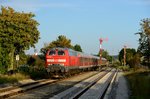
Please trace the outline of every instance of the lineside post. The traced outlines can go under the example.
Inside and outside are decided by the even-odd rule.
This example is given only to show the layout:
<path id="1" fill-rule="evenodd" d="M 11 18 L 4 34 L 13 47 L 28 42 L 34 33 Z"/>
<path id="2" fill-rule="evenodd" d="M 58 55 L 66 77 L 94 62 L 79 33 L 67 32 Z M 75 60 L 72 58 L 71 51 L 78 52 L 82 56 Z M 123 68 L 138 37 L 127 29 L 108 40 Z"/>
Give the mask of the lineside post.
<path id="1" fill-rule="evenodd" d="M 108 38 L 103 39 L 105 38 L 101 38 L 99 39 L 100 43 L 100 65 L 102 65 L 102 50 L 103 52 L 102 45 L 103 41 L 108 41 Z"/>
<path id="2" fill-rule="evenodd" d="M 126 47 L 128 46 L 124 46 L 124 67 L 126 64 Z"/>
<path id="3" fill-rule="evenodd" d="M 100 66 L 102 63 L 102 45 L 103 39 L 101 37 L 99 41 L 100 41 Z"/>

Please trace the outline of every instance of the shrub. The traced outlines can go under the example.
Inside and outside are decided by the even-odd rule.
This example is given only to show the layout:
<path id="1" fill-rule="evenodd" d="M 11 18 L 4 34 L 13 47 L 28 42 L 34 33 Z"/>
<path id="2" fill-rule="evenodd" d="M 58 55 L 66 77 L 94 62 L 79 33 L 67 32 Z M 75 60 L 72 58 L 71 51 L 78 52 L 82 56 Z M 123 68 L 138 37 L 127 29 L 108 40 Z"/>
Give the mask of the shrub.
<path id="1" fill-rule="evenodd" d="M 118 66 L 118 69 L 125 71 L 129 71 L 130 69 L 130 67 L 128 66 Z"/>
<path id="2" fill-rule="evenodd" d="M 43 67 L 37 67 L 35 66 L 31 68 L 30 71 L 30 76 L 33 80 L 34 79 L 47 78 L 48 76 L 47 77 L 47 72 L 45 68 Z"/>
<path id="3" fill-rule="evenodd" d="M 38 66 L 40 67 L 36 66 L 32 67 L 34 66 L 22 66 L 18 68 L 18 71 L 23 74 L 28 75 L 33 79 L 47 78 L 48 76 L 47 77 L 47 72 L 45 68 L 43 67 L 45 66 Z"/>
<path id="4" fill-rule="evenodd" d="M 0 78 L 0 84 L 9 83 L 14 83 L 19 81 L 20 80 L 26 79 L 30 77 L 25 75 L 24 75 L 20 73 L 15 73 L 17 74 L 8 75 L 10 76 L 6 75 L 1 75 Z"/>
<path id="5" fill-rule="evenodd" d="M 20 66 L 19 66 L 17 70 L 19 70 L 17 71 L 26 75 L 28 75 L 30 70 L 30 67 L 27 65 L 22 65 Z"/>
<path id="6" fill-rule="evenodd" d="M 116 67 L 120 66 L 120 62 L 118 61 L 116 61 L 111 65 L 116 68 Z"/>
<path id="7" fill-rule="evenodd" d="M 38 56 L 30 56 L 28 59 L 27 64 L 29 64 L 31 66 L 44 66 L 45 64 L 45 62 L 41 56 L 40 57 Z M 42 59 L 41 60 L 41 58 L 42 58 Z"/>

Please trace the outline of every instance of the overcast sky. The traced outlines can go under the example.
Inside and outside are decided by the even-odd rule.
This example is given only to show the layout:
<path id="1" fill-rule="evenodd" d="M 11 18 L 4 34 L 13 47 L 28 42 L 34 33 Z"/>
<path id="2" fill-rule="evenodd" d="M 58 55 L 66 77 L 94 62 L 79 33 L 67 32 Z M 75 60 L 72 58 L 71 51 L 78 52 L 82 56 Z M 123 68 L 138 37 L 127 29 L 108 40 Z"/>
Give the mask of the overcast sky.
<path id="1" fill-rule="evenodd" d="M 138 40 L 139 36 L 134 34 L 139 31 L 140 27 L 140 23 L 142 19 L 146 18 L 150 18 L 150 0 L 0 0 L 0 5 L 5 6 L 9 6 L 13 8 L 17 11 L 32 12 L 36 15 L 35 18 L 39 23 L 40 24 L 38 28 L 40 32 L 40 36 L 41 38 L 37 44 L 36 43 L 36 48 L 39 52 L 42 47 L 43 47 L 44 43 L 49 43 L 54 40 L 60 35 L 64 35 L 68 38 L 71 39 L 73 45 L 77 44 L 81 45 L 82 48 L 84 52 L 93 54 L 97 54 L 99 50 L 99 38 L 108 38 L 108 41 L 104 41 L 102 47 L 103 49 L 108 51 L 110 55 L 116 55 L 121 50 L 124 45 L 127 45 L 128 47 L 137 49 L 138 45 Z M 30 50 L 25 52 L 32 54 L 33 52 L 34 54 L 33 48 L 30 49 Z"/>

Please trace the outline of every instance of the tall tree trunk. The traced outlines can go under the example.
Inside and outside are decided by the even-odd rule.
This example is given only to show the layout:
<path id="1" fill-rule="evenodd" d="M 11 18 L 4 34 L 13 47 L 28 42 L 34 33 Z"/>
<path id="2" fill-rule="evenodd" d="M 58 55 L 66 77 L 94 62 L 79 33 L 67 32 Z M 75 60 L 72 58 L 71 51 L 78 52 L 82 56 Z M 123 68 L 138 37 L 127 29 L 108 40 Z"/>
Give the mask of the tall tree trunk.
<path id="1" fill-rule="evenodd" d="M 148 67 L 150 67 L 149 64 L 150 66 L 150 52 L 149 54 L 150 50 L 150 35 L 148 35 Z"/>
<path id="2" fill-rule="evenodd" d="M 150 44 L 150 35 L 148 35 L 148 40 Z"/>

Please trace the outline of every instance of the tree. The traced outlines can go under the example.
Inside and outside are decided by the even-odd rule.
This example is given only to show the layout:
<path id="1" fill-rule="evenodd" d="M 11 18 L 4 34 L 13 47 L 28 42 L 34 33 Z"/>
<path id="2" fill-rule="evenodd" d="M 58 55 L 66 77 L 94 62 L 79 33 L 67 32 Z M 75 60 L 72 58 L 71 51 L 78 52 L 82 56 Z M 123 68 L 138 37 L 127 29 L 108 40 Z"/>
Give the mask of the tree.
<path id="1" fill-rule="evenodd" d="M 106 50 L 102 50 L 102 57 L 107 59 L 108 61 L 112 61 L 112 56 L 110 56 L 108 52 Z M 97 56 L 100 56 L 100 52 L 99 52 Z"/>
<path id="2" fill-rule="evenodd" d="M 150 18 L 146 18 L 148 19 L 143 19 L 140 24 L 141 26 L 141 30 L 139 31 L 141 32 L 135 33 L 140 35 L 139 42 L 138 52 L 140 52 L 144 57 L 144 62 L 148 65 L 150 65 Z"/>
<path id="3" fill-rule="evenodd" d="M 109 56 L 108 52 L 104 50 L 102 52 L 102 57 L 107 59 Z"/>
<path id="4" fill-rule="evenodd" d="M 129 62 L 132 58 L 133 60 L 134 55 L 136 54 L 136 50 L 134 49 L 127 48 L 126 51 L 126 64 L 129 65 Z M 123 63 L 124 57 L 124 48 L 122 48 L 122 49 L 119 53 L 119 60 L 122 64 Z"/>
<path id="5" fill-rule="evenodd" d="M 135 69 L 139 66 L 140 62 L 140 55 L 141 54 L 137 53 L 129 60 L 128 61 L 130 67 Z"/>
<path id="6" fill-rule="evenodd" d="M 10 64 L 9 61 L 9 56 L 8 56 L 6 48 L 2 48 L 0 45 L 0 74 L 5 73 L 6 73 L 8 65 Z"/>
<path id="7" fill-rule="evenodd" d="M 73 48 L 71 44 L 71 40 L 66 37 L 67 36 L 61 35 L 59 36 L 58 37 L 58 38 L 47 45 L 43 47 L 45 48 L 40 49 L 42 50 L 40 51 L 45 55 L 48 49 L 51 48 L 58 47 L 62 47 Z"/>
<path id="8" fill-rule="evenodd" d="M 82 52 L 81 46 L 77 44 L 72 48 L 76 51 Z"/>
<path id="9" fill-rule="evenodd" d="M 49 44 L 49 48 L 58 47 L 64 47 L 71 48 L 72 47 L 71 42 L 71 40 L 67 38 L 65 37 L 67 36 L 62 35 L 58 36 L 59 37 L 55 40 L 57 41 L 53 41 Z"/>
<path id="10" fill-rule="evenodd" d="M 19 52 L 26 50 L 27 50 L 31 47 L 35 47 L 34 44 L 38 42 L 40 32 L 39 34 L 39 32 L 37 28 L 38 24 L 39 25 L 37 21 L 32 18 L 35 16 L 35 15 L 31 13 L 18 12 L 14 11 L 14 9 L 10 7 L 1 7 L 0 18 L 0 43 L 2 48 L 6 48 L 6 52 L 9 55 L 10 59 L 10 69 L 13 69 L 14 57 L 15 54 L 19 54 Z"/>

